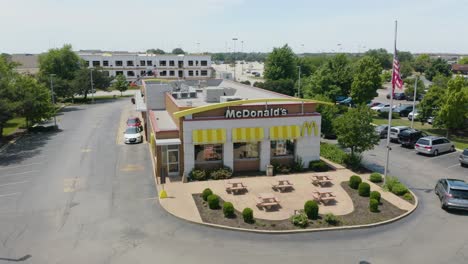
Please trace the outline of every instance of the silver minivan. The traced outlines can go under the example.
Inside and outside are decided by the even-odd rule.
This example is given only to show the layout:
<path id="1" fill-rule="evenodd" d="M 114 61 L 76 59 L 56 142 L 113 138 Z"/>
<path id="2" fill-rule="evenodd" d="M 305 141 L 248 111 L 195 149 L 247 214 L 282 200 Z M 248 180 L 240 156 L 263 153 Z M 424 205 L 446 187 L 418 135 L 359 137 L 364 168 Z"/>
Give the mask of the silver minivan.
<path id="1" fill-rule="evenodd" d="M 468 210 L 468 184 L 462 180 L 454 179 L 440 179 L 437 183 L 434 190 L 436 195 L 439 197 L 441 204 L 441 208 L 446 209 L 455 209 Z"/>
<path id="2" fill-rule="evenodd" d="M 416 152 L 419 153 L 427 154 L 436 156 L 441 153 L 446 152 L 451 152 L 455 151 L 455 146 L 449 140 L 444 137 L 432 136 L 427 136 L 429 137 L 425 137 L 421 138 L 416 142 L 415 147 Z"/>

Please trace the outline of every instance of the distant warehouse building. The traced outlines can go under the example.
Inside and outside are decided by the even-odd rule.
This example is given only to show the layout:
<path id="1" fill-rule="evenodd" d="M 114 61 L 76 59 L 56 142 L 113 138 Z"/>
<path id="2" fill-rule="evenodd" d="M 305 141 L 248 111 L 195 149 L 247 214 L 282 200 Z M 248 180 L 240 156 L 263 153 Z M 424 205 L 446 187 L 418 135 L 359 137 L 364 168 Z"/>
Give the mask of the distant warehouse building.
<path id="1" fill-rule="evenodd" d="M 188 176 L 193 169 L 213 169 L 225 166 L 231 168 L 235 173 L 249 171 L 265 171 L 268 164 L 280 164 L 292 166 L 295 160 L 301 160 L 307 167 L 310 161 L 320 160 L 320 138 L 321 116 L 316 111 L 317 101 L 296 98 L 227 80 L 211 79 L 207 80 L 163 83 L 151 80 L 144 80 L 142 90 L 144 97 L 137 93 L 136 109 L 142 113 L 145 120 L 146 134 L 149 139 L 158 177 L 165 176 L 173 177 Z"/>
<path id="2" fill-rule="evenodd" d="M 452 72 L 456 74 L 459 74 L 468 75 L 468 64 L 453 64 L 452 67 Z"/>
<path id="3" fill-rule="evenodd" d="M 115 76 L 121 74 L 125 76 L 129 81 L 136 80 L 142 77 L 153 77 L 164 79 L 192 79 L 196 80 L 203 79 L 208 79 L 213 77 L 213 70 L 211 64 L 211 55 L 201 55 L 195 54 L 191 55 L 157 54 L 118 52 L 88 51 L 79 51 L 78 54 L 86 63 L 90 67 L 101 67 L 109 72 L 109 76 Z"/>

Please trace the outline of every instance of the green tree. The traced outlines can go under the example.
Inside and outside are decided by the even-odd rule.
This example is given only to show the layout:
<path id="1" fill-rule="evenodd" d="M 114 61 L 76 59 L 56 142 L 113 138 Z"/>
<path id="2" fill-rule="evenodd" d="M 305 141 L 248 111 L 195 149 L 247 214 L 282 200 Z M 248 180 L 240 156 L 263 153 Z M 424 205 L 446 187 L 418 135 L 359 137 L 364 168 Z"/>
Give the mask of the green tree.
<path id="1" fill-rule="evenodd" d="M 294 84 L 293 80 L 289 79 L 282 79 L 278 80 L 269 80 L 265 81 L 262 85 L 259 85 L 262 87 L 256 86 L 257 87 L 265 89 L 279 93 L 292 96 L 295 94 Z"/>
<path id="2" fill-rule="evenodd" d="M 287 79 L 296 80 L 298 72 L 297 65 L 297 61 L 296 56 L 290 47 L 286 43 L 283 47 L 279 48 L 274 48 L 272 53 L 269 54 L 266 60 L 265 65 L 264 77 L 268 80 L 274 80 Z"/>
<path id="3" fill-rule="evenodd" d="M 406 88 L 404 92 L 406 96 L 412 98 L 414 95 L 415 78 L 407 78 L 405 79 L 404 80 L 405 86 Z M 418 79 L 416 93 L 416 97 L 424 93 L 425 87 L 424 82 L 420 79 Z"/>
<path id="4" fill-rule="evenodd" d="M 427 54 L 422 54 L 418 56 L 417 56 L 414 61 L 413 63 L 413 67 L 416 72 L 423 73 L 430 67 L 432 63 L 429 55 Z"/>
<path id="5" fill-rule="evenodd" d="M 411 62 L 408 61 L 404 61 L 400 63 L 400 73 L 403 78 L 405 78 L 411 76 L 413 72 L 413 68 Z"/>
<path id="6" fill-rule="evenodd" d="M 323 95 L 334 101 L 337 96 L 349 96 L 352 82 L 353 82 L 353 77 L 351 65 L 349 58 L 344 54 L 338 54 L 327 61 L 321 66 L 309 77 L 303 79 L 303 91 L 306 98 L 313 98 L 317 95 Z"/>
<path id="7" fill-rule="evenodd" d="M 438 59 L 433 60 L 431 66 L 424 72 L 425 76 L 428 80 L 432 81 L 433 77 L 439 74 L 446 76 L 451 76 L 451 68 L 449 64 L 444 60 L 440 58 L 436 58 Z"/>
<path id="8" fill-rule="evenodd" d="M 435 120 L 435 125 L 438 127 L 443 127 L 447 129 L 447 135 L 458 129 L 462 129 L 466 127 L 466 121 L 468 118 L 468 82 L 462 76 L 458 76 L 454 79 L 451 79 L 448 83 L 442 103 L 436 119 Z"/>
<path id="9" fill-rule="evenodd" d="M 14 86 L 16 93 L 16 97 L 19 104 L 17 109 L 17 113 L 21 116 L 25 117 L 26 121 L 26 124 L 28 127 L 34 123 L 42 121 L 42 119 L 48 119 L 52 117 L 55 113 L 55 109 L 51 101 L 51 96 L 50 91 L 44 84 L 40 83 L 35 79 L 29 76 L 20 75 L 14 82 Z"/>
<path id="10" fill-rule="evenodd" d="M 146 51 L 147 53 L 156 54 L 165 54 L 165 51 L 161 49 L 157 48 L 159 49 L 149 49 Z"/>
<path id="11" fill-rule="evenodd" d="M 422 123 L 430 117 L 434 117 L 437 119 L 438 112 L 440 109 L 444 98 L 445 92 L 447 88 L 448 82 L 451 78 L 438 74 L 433 79 L 432 85 L 429 88 L 422 101 L 418 106 L 420 118 Z"/>
<path id="12" fill-rule="evenodd" d="M 414 59 L 413 54 L 412 56 L 411 52 L 405 51 L 397 51 L 398 57 L 398 61 L 399 59 L 400 63 L 405 62 L 409 62 L 411 63 Z"/>
<path id="13" fill-rule="evenodd" d="M 381 88 L 382 82 L 380 75 L 382 71 L 382 69 L 377 59 L 369 56 L 365 56 L 356 63 L 355 73 L 352 81 L 350 97 L 351 96 L 354 103 L 359 104 L 363 104 L 371 100 L 377 96 L 377 89 Z"/>
<path id="14" fill-rule="evenodd" d="M 7 121 L 11 119 L 14 115 L 17 108 L 18 108 L 19 104 L 15 97 L 15 90 L 12 84 L 13 84 L 15 79 L 18 75 L 14 71 L 15 64 L 7 60 L 7 56 L 0 56 L 0 140 L 3 134 L 3 129 Z"/>
<path id="15" fill-rule="evenodd" d="M 87 95 L 91 92 L 91 70 L 92 72 L 93 82 L 93 86 L 94 90 L 105 90 L 107 91 L 110 86 L 112 79 L 109 75 L 107 71 L 104 71 L 99 67 L 91 69 L 86 67 L 82 67 L 82 68 L 75 72 L 75 77 L 72 82 L 73 92 L 80 95 L 83 95 L 85 100 L 87 99 Z"/>
<path id="16" fill-rule="evenodd" d="M 335 119 L 334 126 L 339 144 L 346 148 L 350 148 L 351 152 L 351 156 L 355 156 L 356 153 L 361 153 L 367 150 L 371 150 L 380 141 L 379 137 L 375 132 L 375 128 L 371 123 L 373 118 L 373 114 L 369 108 L 365 105 L 361 105 L 356 108 L 350 108 L 346 113 Z"/>
<path id="17" fill-rule="evenodd" d="M 67 97 L 73 97 L 74 93 L 71 81 L 76 77 L 76 71 L 78 71 L 83 63 L 79 57 L 72 49 L 72 45 L 65 45 L 59 49 L 51 49 L 46 53 L 39 55 L 39 78 L 44 84 L 49 85 L 51 73 L 55 75 L 54 80 L 54 91 L 57 96 L 66 98 Z"/>
<path id="18" fill-rule="evenodd" d="M 112 88 L 117 90 L 121 92 L 121 96 L 124 91 L 128 90 L 129 86 L 129 85 L 125 77 L 126 76 L 119 74 L 121 75 L 117 75 L 113 84 L 112 83 Z"/>
<path id="19" fill-rule="evenodd" d="M 336 135 L 333 125 L 333 120 L 335 120 L 338 116 L 340 112 L 339 108 L 336 106 L 322 104 L 318 104 L 317 109 L 317 113 L 318 111 L 321 115 L 321 134 L 327 137 Z M 319 101 L 330 102 L 334 102 L 327 97 L 322 95 L 318 95 L 313 98 L 314 99 Z"/>
<path id="20" fill-rule="evenodd" d="M 364 55 L 370 56 L 373 57 L 378 60 L 378 61 L 380 65 L 383 69 L 391 69 L 392 67 L 392 54 L 388 53 L 387 50 L 380 48 L 382 49 L 372 49 L 367 51 Z"/>
<path id="21" fill-rule="evenodd" d="M 171 53 L 173 54 L 177 54 L 177 55 L 181 54 L 185 54 L 185 51 L 181 48 L 177 48 L 173 49 Z"/>
<path id="22" fill-rule="evenodd" d="M 468 64 L 468 57 L 463 57 L 458 60 L 458 64 Z"/>
<path id="23" fill-rule="evenodd" d="M 391 81 L 392 74 L 391 70 L 383 70 L 380 76 L 381 76 L 382 83 L 389 82 Z"/>

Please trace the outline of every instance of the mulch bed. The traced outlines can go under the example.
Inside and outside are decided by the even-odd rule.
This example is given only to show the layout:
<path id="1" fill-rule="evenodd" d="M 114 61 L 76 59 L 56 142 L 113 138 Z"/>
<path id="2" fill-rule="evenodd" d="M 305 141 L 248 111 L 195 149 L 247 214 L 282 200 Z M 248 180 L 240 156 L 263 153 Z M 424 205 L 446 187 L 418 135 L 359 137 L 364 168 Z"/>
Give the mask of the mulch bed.
<path id="1" fill-rule="evenodd" d="M 354 211 L 349 214 L 341 216 L 337 216 L 340 221 L 336 226 L 344 226 L 368 224 L 388 220 L 398 216 L 406 212 L 406 211 L 399 209 L 382 198 L 379 207 L 380 213 L 372 213 L 369 209 L 369 198 L 359 196 L 357 190 L 352 189 L 348 186 L 348 182 L 343 182 L 341 185 L 351 198 L 354 204 Z M 209 223 L 239 228 L 265 230 L 288 230 L 301 229 L 301 228 L 294 226 L 289 219 L 272 221 L 272 220 L 256 219 L 255 223 L 252 224 L 244 223 L 241 212 L 236 210 L 234 218 L 228 218 L 224 217 L 222 209 L 212 210 L 208 208 L 207 202 L 203 201 L 201 194 L 192 194 L 193 198 L 198 209 L 201 217 L 204 222 Z M 320 215 L 319 219 L 309 221 L 309 225 L 306 229 L 324 228 L 333 226 L 323 220 L 323 215 Z M 220 206 L 224 202 L 220 197 Z M 302 209 L 300 204 L 297 209 Z"/>

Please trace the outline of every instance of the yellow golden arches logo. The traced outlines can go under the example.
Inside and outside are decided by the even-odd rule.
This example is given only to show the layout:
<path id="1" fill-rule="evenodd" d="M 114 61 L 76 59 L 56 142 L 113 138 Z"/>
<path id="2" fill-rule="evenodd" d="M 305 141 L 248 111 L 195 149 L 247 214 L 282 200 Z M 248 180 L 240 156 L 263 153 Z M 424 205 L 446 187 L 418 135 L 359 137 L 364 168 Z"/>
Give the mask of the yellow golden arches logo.
<path id="1" fill-rule="evenodd" d="M 306 131 L 308 136 L 309 135 L 310 136 L 313 131 L 315 136 L 319 135 L 318 126 L 315 121 L 311 121 L 309 122 L 305 121 L 302 126 L 301 132 L 301 136 L 305 136 L 306 134 L 305 135 Z"/>

